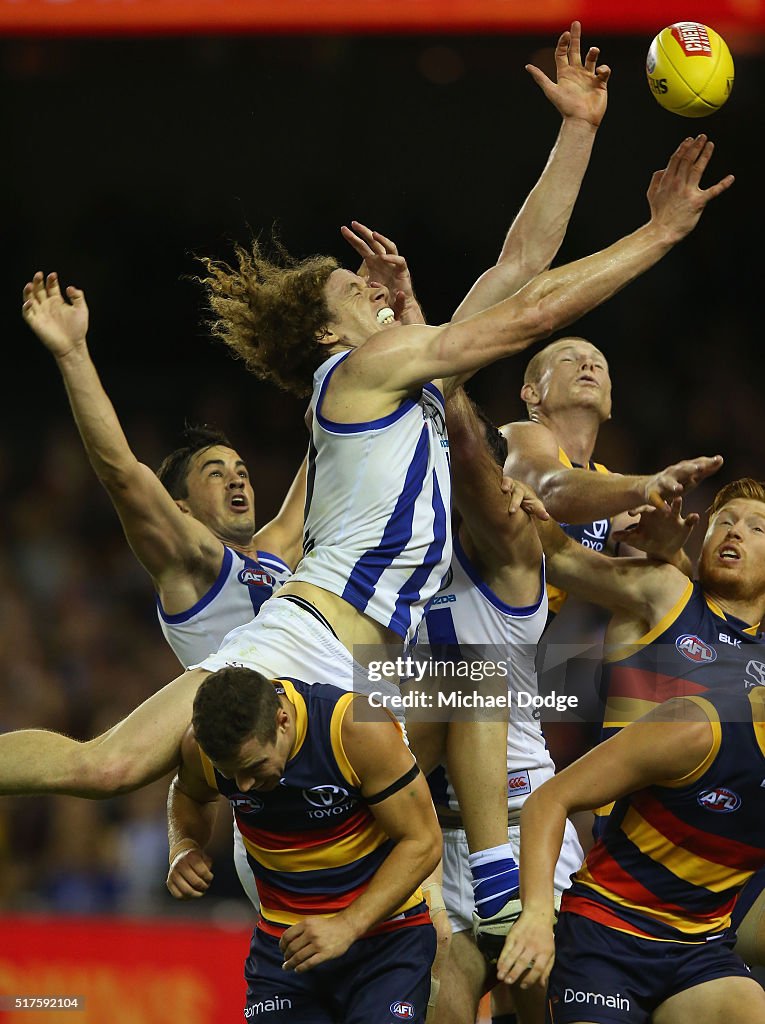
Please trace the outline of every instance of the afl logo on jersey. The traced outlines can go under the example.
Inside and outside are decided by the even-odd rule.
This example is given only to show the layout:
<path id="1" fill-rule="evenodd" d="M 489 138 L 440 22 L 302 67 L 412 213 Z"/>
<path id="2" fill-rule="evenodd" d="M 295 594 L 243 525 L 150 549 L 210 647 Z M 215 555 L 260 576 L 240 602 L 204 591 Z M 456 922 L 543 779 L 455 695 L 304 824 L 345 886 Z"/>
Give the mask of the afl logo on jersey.
<path id="1" fill-rule="evenodd" d="M 702 791 L 697 798 L 698 803 L 703 807 L 708 810 L 721 813 L 730 813 L 736 811 L 740 807 L 742 802 L 740 796 L 734 792 L 724 787 L 719 787 Z"/>
<path id="2" fill-rule="evenodd" d="M 413 1020 L 415 1016 L 415 1008 L 413 1004 L 409 1002 L 398 1001 L 391 1004 L 389 1008 L 391 1013 L 397 1018 L 401 1020 Z"/>
<path id="3" fill-rule="evenodd" d="M 717 657 L 717 653 L 711 646 L 707 644 L 695 635 L 689 634 L 685 634 L 678 637 L 675 644 L 677 651 L 687 659 L 697 664 L 705 664 L 714 662 Z"/>
<path id="4" fill-rule="evenodd" d="M 275 582 L 275 578 L 263 570 L 248 566 L 238 572 L 238 579 L 240 583 L 252 586 L 266 586 L 273 587 Z"/>
<path id="5" fill-rule="evenodd" d="M 263 809 L 264 803 L 259 797 L 239 795 L 229 798 L 233 808 L 236 812 L 247 814 L 253 814 L 257 813 Z"/>

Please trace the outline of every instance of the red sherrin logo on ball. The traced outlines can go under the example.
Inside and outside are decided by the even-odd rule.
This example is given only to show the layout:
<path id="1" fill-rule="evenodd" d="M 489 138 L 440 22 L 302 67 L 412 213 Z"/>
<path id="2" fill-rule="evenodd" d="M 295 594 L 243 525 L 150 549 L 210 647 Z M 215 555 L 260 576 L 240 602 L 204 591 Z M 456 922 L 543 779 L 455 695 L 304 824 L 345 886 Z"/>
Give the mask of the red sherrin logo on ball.
<path id="1" fill-rule="evenodd" d="M 683 51 L 686 57 L 698 56 L 712 57 L 712 49 L 707 31 L 705 26 L 697 23 L 679 23 L 671 26 L 671 33 Z"/>

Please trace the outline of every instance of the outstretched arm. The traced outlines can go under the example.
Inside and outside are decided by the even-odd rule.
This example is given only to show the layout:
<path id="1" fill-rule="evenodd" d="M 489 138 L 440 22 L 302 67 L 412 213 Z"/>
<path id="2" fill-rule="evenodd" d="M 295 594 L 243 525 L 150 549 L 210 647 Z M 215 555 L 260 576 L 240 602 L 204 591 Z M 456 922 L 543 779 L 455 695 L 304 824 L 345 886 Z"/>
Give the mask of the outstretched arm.
<path id="1" fill-rule="evenodd" d="M 650 628 L 678 601 L 688 586 L 688 579 L 675 565 L 665 562 L 650 561 L 643 558 L 613 558 L 584 547 L 571 538 L 553 521 L 536 523 L 546 558 L 547 577 L 551 583 L 582 599 L 593 603 L 612 611 L 619 611 Z"/>
<path id="2" fill-rule="evenodd" d="M 600 252 L 539 275 L 515 295 L 463 321 L 438 328 L 396 327 L 377 333 L 339 366 L 334 379 L 346 379 L 348 387 L 343 396 L 346 414 L 353 417 L 366 408 L 366 417 L 385 414 L 415 387 L 429 381 L 469 374 L 503 357 L 517 353 L 595 308 L 652 266 L 695 227 L 706 205 L 734 182 L 730 175 L 704 191 L 699 186 L 701 176 L 711 158 L 713 147 L 702 134 L 694 140 L 684 140 L 672 156 L 666 169 L 655 173 L 648 193 L 652 216 L 647 224 Z M 358 388 L 358 409 L 354 400 L 353 391 Z"/>
<path id="3" fill-rule="evenodd" d="M 453 321 L 461 320 L 508 297 L 551 264 L 562 242 L 590 157 L 596 133 L 605 113 L 610 69 L 604 65 L 597 66 L 599 49 L 590 47 L 583 64 L 581 54 L 581 24 L 574 20 L 570 30 L 561 34 L 555 52 L 556 82 L 551 81 L 540 69 L 527 64 L 527 70 L 563 119 L 559 134 L 541 176 L 525 201 L 507 234 L 497 263 L 480 277 L 454 314 Z"/>
<path id="4" fill-rule="evenodd" d="M 653 493 L 668 501 L 689 492 L 705 479 L 719 470 L 723 462 L 722 456 L 702 456 L 674 464 L 652 475 L 635 475 L 595 473 L 585 469 L 567 467 L 560 462 L 558 443 L 550 429 L 544 424 L 531 422 L 516 422 L 501 428 L 508 445 L 508 455 L 504 471 L 509 477 L 527 482 L 537 493 L 551 515 L 559 521 L 573 524 L 590 522 L 594 519 L 613 516 L 649 502 Z"/>
<path id="5" fill-rule="evenodd" d="M 331 917 L 309 917 L 286 930 L 280 942 L 287 968 L 301 972 L 341 955 L 374 925 L 386 919 L 411 896 L 437 865 L 441 856 L 441 833 L 424 776 L 420 773 L 403 787 L 369 808 L 394 845 L 364 891 L 347 908 Z M 404 777 L 413 768 L 413 757 L 403 740 L 400 728 L 382 710 L 375 721 L 354 720 L 353 712 L 345 714 L 341 728 L 342 742 L 350 764 L 358 779 L 364 796 L 375 797 Z M 358 718 L 372 716 L 368 707 Z"/>
<path id="6" fill-rule="evenodd" d="M 698 767 L 710 751 L 713 740 L 712 728 L 704 712 L 693 702 L 682 698 L 666 702 L 591 751 L 538 788 L 525 802 L 521 816 L 521 852 L 520 867 L 522 914 L 509 934 L 497 966 L 498 978 L 509 983 L 519 979 L 530 962 L 535 963 L 520 983 L 524 988 L 539 981 L 546 983 L 553 963 L 553 882 L 555 866 L 562 843 L 566 819 L 571 813 L 604 805 L 650 785 L 683 778 Z"/>
<path id="7" fill-rule="evenodd" d="M 302 555 L 303 532 L 306 489 L 307 459 L 304 459 L 276 516 L 254 535 L 253 544 L 259 550 L 276 554 L 294 571 Z"/>
<path id="8" fill-rule="evenodd" d="M 489 448 L 486 432 L 494 428 L 481 422 L 465 390 L 459 388 L 446 403 L 446 421 L 449 438 L 454 503 L 462 518 L 460 537 L 469 557 L 477 564 L 487 585 L 509 604 L 523 606 L 532 604 L 538 596 L 542 547 L 532 521 L 535 516 L 542 520 L 549 518 L 542 504 L 528 487 L 516 481 L 510 481 L 510 493 L 503 492 L 502 470 Z"/>
<path id="9" fill-rule="evenodd" d="M 55 359 L 63 379 L 75 421 L 93 469 L 108 493 L 119 515 L 127 538 L 136 556 L 152 577 L 158 590 L 163 575 L 199 555 L 200 548 L 214 546 L 210 557 L 220 559 L 222 546 L 201 523 L 182 513 L 152 470 L 138 461 L 130 448 L 110 399 L 104 389 L 89 353 L 86 339 L 89 317 L 84 292 L 71 286 L 66 289 L 67 301 L 61 292 L 57 275 L 51 272 L 45 280 L 41 271 L 24 288 L 23 318 Z"/>

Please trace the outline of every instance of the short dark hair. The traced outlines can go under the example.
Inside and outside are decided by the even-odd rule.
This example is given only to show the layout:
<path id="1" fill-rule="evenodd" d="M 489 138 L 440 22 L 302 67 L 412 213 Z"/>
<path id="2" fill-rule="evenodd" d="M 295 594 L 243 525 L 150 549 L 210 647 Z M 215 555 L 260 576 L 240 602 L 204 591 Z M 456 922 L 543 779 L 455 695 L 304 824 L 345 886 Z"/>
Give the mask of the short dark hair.
<path id="1" fill-rule="evenodd" d="M 469 399 L 477 417 L 484 429 L 484 434 L 488 449 L 497 464 L 503 469 L 507 458 L 508 450 L 506 438 L 477 403 Z"/>
<path id="2" fill-rule="evenodd" d="M 157 471 L 157 476 L 174 500 L 183 500 L 189 495 L 187 482 L 190 460 L 196 453 L 217 445 L 233 448 L 223 432 L 209 425 L 186 425 L 182 436 L 183 444 L 165 457 Z"/>
<path id="3" fill-rule="evenodd" d="M 225 760 L 235 756 L 244 742 L 252 738 L 265 745 L 276 741 L 277 729 L 276 717 L 281 704 L 276 689 L 271 681 L 257 671 L 243 667 L 226 666 L 208 676 L 198 689 L 193 705 L 192 725 L 198 744 L 213 762 Z"/>

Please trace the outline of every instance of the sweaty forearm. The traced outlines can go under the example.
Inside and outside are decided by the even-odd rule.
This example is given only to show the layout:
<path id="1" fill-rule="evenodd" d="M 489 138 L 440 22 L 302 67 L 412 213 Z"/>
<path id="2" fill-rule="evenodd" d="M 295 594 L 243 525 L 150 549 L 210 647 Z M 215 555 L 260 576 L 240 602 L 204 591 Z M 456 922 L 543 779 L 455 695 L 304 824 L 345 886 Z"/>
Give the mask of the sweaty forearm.
<path id="1" fill-rule="evenodd" d="M 211 838 L 217 810 L 217 804 L 215 800 L 208 802 L 201 802 L 194 799 L 180 789 L 175 778 L 169 787 L 167 807 L 168 842 L 171 853 L 171 858 L 183 849 L 189 849 L 194 845 L 203 850 Z"/>
<path id="2" fill-rule="evenodd" d="M 608 299 L 650 268 L 669 252 L 678 239 L 654 224 L 648 223 L 600 252 L 541 274 L 519 293 L 529 305 L 537 307 L 544 336 L 570 324 Z"/>
<path id="3" fill-rule="evenodd" d="M 578 121 L 564 120 L 557 140 L 542 174 L 510 226 L 497 263 L 481 276 L 454 315 L 453 320 L 458 321 L 510 297 L 550 265 L 562 243 L 590 156 L 596 132 L 594 127 Z"/>
<path id="4" fill-rule="evenodd" d="M 361 937 L 371 928 L 392 915 L 408 899 L 435 868 L 440 861 L 440 851 L 434 855 L 432 842 L 413 837 L 399 840 L 373 876 L 367 889 L 344 910 L 338 914 L 352 929 L 356 938 Z"/>
<path id="5" fill-rule="evenodd" d="M 136 464 L 136 460 L 128 444 L 113 406 L 86 349 L 72 351 L 57 361 L 65 386 L 74 418 L 89 459 L 99 479 L 107 486 Z"/>
<path id="6" fill-rule="evenodd" d="M 564 120 L 555 144 L 540 178 L 528 196 L 508 233 L 498 262 L 500 266 L 509 260 L 517 261 L 525 277 L 517 283 L 518 288 L 549 266 L 561 245 L 591 155 L 597 128 L 580 121 Z"/>
<path id="7" fill-rule="evenodd" d="M 566 819 L 565 809 L 555 800 L 548 799 L 543 787 L 530 795 L 524 804 L 521 812 L 520 897 L 524 911 L 552 911 L 555 868 L 563 842 Z"/>
<path id="8" fill-rule="evenodd" d="M 572 524 L 583 524 L 598 519 L 608 518 L 635 507 L 645 501 L 645 478 L 632 475 L 594 473 L 589 470 L 561 468 L 540 478 L 536 488 L 545 508 L 557 521 Z"/>

